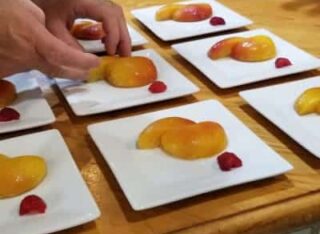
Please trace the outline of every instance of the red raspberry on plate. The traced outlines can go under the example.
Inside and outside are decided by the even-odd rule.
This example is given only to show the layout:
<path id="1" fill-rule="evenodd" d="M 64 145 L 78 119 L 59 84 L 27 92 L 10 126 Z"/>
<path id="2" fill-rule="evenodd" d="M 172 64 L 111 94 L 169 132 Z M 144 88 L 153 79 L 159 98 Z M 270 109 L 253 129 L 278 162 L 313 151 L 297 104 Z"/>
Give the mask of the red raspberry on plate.
<path id="1" fill-rule="evenodd" d="M 36 214 L 45 213 L 47 207 L 44 201 L 39 196 L 35 195 L 29 195 L 22 200 L 19 211 L 20 216 L 32 214 Z"/>
<path id="2" fill-rule="evenodd" d="M 284 57 L 280 57 L 276 59 L 275 64 L 276 68 L 281 68 L 292 65 L 291 61 L 287 58 Z"/>
<path id="3" fill-rule="evenodd" d="M 16 120 L 20 119 L 20 115 L 15 109 L 7 107 L 6 107 L 1 110 L 0 111 L 0 122 L 6 122 L 14 120 Z"/>
<path id="4" fill-rule="evenodd" d="M 237 168 L 242 166 L 242 162 L 240 158 L 238 157 L 233 153 L 229 152 L 226 152 L 217 157 L 218 164 L 219 166 L 222 171 L 228 171 L 232 169 L 233 168 Z"/>
<path id="5" fill-rule="evenodd" d="M 219 25 L 225 25 L 226 23 L 224 19 L 225 18 L 219 17 L 212 17 L 210 20 L 210 24 L 214 26 Z"/>
<path id="6" fill-rule="evenodd" d="M 150 88 L 148 88 L 151 93 L 161 93 L 165 91 L 166 91 L 167 87 L 165 83 L 161 81 L 155 81 L 148 87 Z"/>

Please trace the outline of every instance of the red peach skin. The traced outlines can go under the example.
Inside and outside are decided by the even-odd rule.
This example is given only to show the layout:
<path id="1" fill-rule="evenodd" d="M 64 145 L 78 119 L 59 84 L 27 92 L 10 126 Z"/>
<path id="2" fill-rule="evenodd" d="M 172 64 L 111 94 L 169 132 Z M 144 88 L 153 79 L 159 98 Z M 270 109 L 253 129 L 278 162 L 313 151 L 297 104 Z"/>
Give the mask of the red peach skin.
<path id="1" fill-rule="evenodd" d="M 1 80 L 0 78 L 0 108 L 2 108 L 7 106 L 11 104 L 16 98 L 17 97 L 16 90 L 15 86 L 10 82 L 6 80 Z"/>
<path id="2" fill-rule="evenodd" d="M 82 21 L 84 22 L 76 23 L 74 24 L 71 30 L 72 35 L 76 38 L 82 40 L 98 40 L 102 39 L 105 35 L 104 31 L 100 22 L 94 23 L 96 22 L 86 21 Z"/>
<path id="3" fill-rule="evenodd" d="M 174 21 L 183 22 L 192 22 L 201 21 L 207 19 L 211 17 L 213 13 L 211 6 L 208 4 L 203 4 L 205 3 L 201 4 L 190 4 L 186 5 L 183 7 L 176 10 L 173 14 L 172 18 Z"/>
<path id="4" fill-rule="evenodd" d="M 212 59 L 214 60 L 225 57 L 230 56 L 233 48 L 234 48 L 236 44 L 245 40 L 245 38 L 241 37 L 232 37 L 220 41 L 216 43 L 212 46 L 208 52 L 208 56 Z"/>

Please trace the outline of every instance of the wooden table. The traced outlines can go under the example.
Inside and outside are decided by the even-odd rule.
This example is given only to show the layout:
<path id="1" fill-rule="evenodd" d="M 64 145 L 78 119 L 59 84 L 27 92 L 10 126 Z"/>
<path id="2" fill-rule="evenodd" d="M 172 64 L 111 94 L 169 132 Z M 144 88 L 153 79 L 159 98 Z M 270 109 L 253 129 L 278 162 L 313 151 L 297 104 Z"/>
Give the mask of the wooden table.
<path id="1" fill-rule="evenodd" d="M 264 82 L 226 90 L 219 89 L 187 62 L 170 49 L 170 43 L 163 42 L 158 39 L 149 31 L 129 15 L 129 10 L 134 8 L 163 3 L 174 2 L 162 0 L 117 0 L 127 12 L 128 18 L 133 27 L 139 30 L 150 42 L 144 48 L 152 48 L 157 51 L 188 78 L 202 89 L 195 95 L 168 101 L 90 117 L 75 117 L 55 86 L 45 92 L 46 97 L 54 111 L 58 121 L 50 126 L 3 136 L 2 138 L 54 128 L 59 129 L 63 135 L 83 176 L 100 208 L 102 213 L 101 217 L 94 222 L 61 232 L 63 233 L 100 234 L 119 234 L 134 233 L 141 234 L 164 233 L 198 233 L 202 234 L 213 233 L 275 233 L 312 223 L 320 219 L 320 161 L 301 147 L 266 119 L 245 103 L 238 95 L 239 91 L 257 87 L 263 87 L 274 84 L 301 79 L 320 74 L 320 71 L 313 71 Z M 206 194 L 149 210 L 137 212 L 132 210 L 111 171 L 86 131 L 86 126 L 92 123 L 125 117 L 195 102 L 212 98 L 219 99 L 243 122 L 270 146 L 292 164 L 296 168 L 285 175 L 265 180 Z M 221 0 L 221 2 L 254 21 L 250 29 L 263 27 L 268 29 L 297 46 L 316 56 L 320 57 L 320 2 L 316 0 L 270 0 L 266 1 L 248 0 Z"/>

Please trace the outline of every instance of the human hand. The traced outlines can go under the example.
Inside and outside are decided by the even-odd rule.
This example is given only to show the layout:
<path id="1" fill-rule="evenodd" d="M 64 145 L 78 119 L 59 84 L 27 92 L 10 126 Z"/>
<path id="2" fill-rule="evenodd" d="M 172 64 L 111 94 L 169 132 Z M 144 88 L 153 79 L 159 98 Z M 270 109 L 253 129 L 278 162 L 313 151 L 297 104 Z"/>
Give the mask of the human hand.
<path id="1" fill-rule="evenodd" d="M 0 18 L 0 62 L 1 66 L 0 73 L 0 78 L 6 76 L 32 69 L 37 69 L 51 76 L 79 79 L 87 77 L 88 70 L 93 67 L 98 66 L 100 60 L 96 56 L 82 52 L 71 47 L 51 34 L 45 27 L 45 16 L 42 10 L 29 0 L 18 0 L 10 1 L 0 0 L 0 7 L 1 11 Z"/>
<path id="2" fill-rule="evenodd" d="M 89 18 L 97 21 L 102 22 L 106 36 L 103 41 L 105 45 L 106 50 L 109 55 L 113 55 L 117 53 L 122 56 L 129 56 L 131 52 L 131 41 L 124 16 L 121 7 L 109 0 L 70 0 L 66 1 L 56 0 L 33 0 L 45 12 L 46 18 L 46 26 L 53 34 L 75 48 L 81 48 L 80 46 L 70 33 L 70 30 L 76 18 Z"/>

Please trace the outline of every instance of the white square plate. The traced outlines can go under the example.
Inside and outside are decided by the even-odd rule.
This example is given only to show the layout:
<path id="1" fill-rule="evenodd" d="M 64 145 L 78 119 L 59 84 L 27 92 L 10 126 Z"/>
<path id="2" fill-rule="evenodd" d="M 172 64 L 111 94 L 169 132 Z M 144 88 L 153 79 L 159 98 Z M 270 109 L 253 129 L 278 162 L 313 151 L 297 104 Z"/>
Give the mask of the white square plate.
<path id="1" fill-rule="evenodd" d="M 24 234 L 49 233 L 54 232 L 82 224 L 93 220 L 100 216 L 100 212 L 85 183 L 84 182 L 62 137 L 57 130 L 50 130 L 30 135 L 27 135 L 2 141 L 0 141 L 0 153 L 10 156 L 27 155 L 37 155 L 41 156 L 46 160 L 48 171 L 47 175 L 40 185 L 28 193 L 12 198 L 4 199 L 0 200 L 0 227 L 1 233 L 13 234 Z M 43 198 L 47 205 L 47 209 L 45 214 L 26 216 L 19 216 L 19 206 L 22 199 L 26 196 L 31 194 L 35 194 Z"/>
<path id="2" fill-rule="evenodd" d="M 136 210 L 147 209 L 204 193 L 221 189 L 285 173 L 293 167 L 264 143 L 221 104 L 213 99 L 162 111 L 106 122 L 90 125 L 88 129 L 91 136 L 109 165 L 131 205 Z M 224 127 L 229 141 L 227 151 L 235 152 L 243 161 L 243 167 L 227 172 L 220 171 L 215 157 L 192 161 L 179 160 L 168 156 L 160 149 L 152 150 L 136 150 L 136 141 L 141 131 L 150 123 L 161 118 L 176 116 L 188 118 L 195 121 L 217 121 Z"/>
<path id="3" fill-rule="evenodd" d="M 105 50 L 104 44 L 100 41 L 102 40 L 78 40 L 78 41 L 82 46 L 86 52 L 93 53 L 104 52 Z M 128 29 L 131 39 L 132 46 L 139 46 L 147 43 L 147 40 L 136 30 L 131 26 L 128 23 L 127 25 Z M 86 21 L 91 21 L 95 22 L 95 21 L 87 19 L 79 19 L 75 21 L 77 22 Z"/>
<path id="4" fill-rule="evenodd" d="M 37 127 L 49 124 L 55 122 L 55 117 L 53 113 L 46 100 L 42 97 L 42 93 L 36 80 L 33 76 L 31 72 L 22 73 L 11 76 L 4 79 L 11 81 L 16 87 L 18 97 L 10 107 L 16 109 L 20 114 L 20 119 L 18 120 L 7 122 L 0 122 L 0 134 Z"/>
<path id="5" fill-rule="evenodd" d="M 183 4 L 194 3 L 206 3 L 210 4 L 213 10 L 215 16 L 223 17 L 227 23 L 225 25 L 213 26 L 209 23 L 210 19 L 205 20 L 197 22 L 178 22 L 170 20 L 168 21 L 156 21 L 155 17 L 157 10 L 164 5 L 155 6 L 144 8 L 132 10 L 132 14 L 141 22 L 160 38 L 164 41 L 168 41 L 202 35 L 212 33 L 220 32 L 237 28 L 243 27 L 252 23 L 252 21 L 242 16 L 228 8 L 216 1 L 210 0 L 195 0 L 193 1 L 184 1 L 179 3 Z"/>
<path id="6" fill-rule="evenodd" d="M 236 33 L 222 36 L 208 38 L 195 41 L 177 44 L 172 46 L 176 51 L 198 69 L 220 88 L 228 88 L 255 82 L 287 75 L 309 70 L 320 67 L 320 60 L 287 42 L 270 32 L 264 29 L 258 29 L 240 33 Z M 250 37 L 257 35 L 266 35 L 272 38 L 276 46 L 277 52 L 277 57 L 288 57 L 294 65 L 279 69 L 275 68 L 275 59 L 261 62 L 242 62 L 228 57 L 216 60 L 212 60 L 206 55 L 212 45 L 223 39 L 238 36 Z"/>
<path id="7" fill-rule="evenodd" d="M 100 81 L 92 83 L 85 83 L 61 79 L 56 79 L 57 83 L 67 100 L 75 114 L 79 116 L 101 113 L 154 102 L 166 100 L 191 94 L 199 90 L 195 85 L 174 68 L 153 50 L 148 49 L 134 52 L 133 55 L 145 56 L 151 59 L 154 63 L 157 69 L 158 75 L 158 80 L 165 82 L 168 88 L 164 93 L 153 94 L 148 91 L 148 86 L 133 88 L 117 88 L 110 85 L 104 81 Z"/>
<path id="8" fill-rule="evenodd" d="M 320 116 L 316 114 L 312 114 L 303 116 L 299 116 L 294 109 L 294 104 L 297 98 L 307 89 L 313 87 L 320 87 L 320 76 L 318 76 L 313 78 L 277 85 L 240 92 L 241 97 L 245 99 L 251 106 L 272 122 L 302 146 L 320 159 Z"/>

